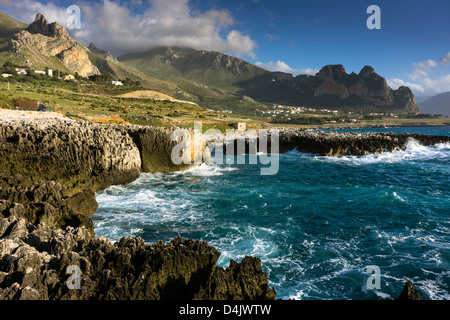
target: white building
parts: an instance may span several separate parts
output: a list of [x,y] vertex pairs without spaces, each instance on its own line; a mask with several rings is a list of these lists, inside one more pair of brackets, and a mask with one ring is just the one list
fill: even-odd
[[123,83],[120,81],[112,81],[111,84],[117,86],[123,86]]
[[37,74],[47,75],[46,74],[46,72],[44,71],[38,70],[33,71]]
[[16,71],[18,75],[26,75],[28,74],[26,70],[22,68],[15,68]]

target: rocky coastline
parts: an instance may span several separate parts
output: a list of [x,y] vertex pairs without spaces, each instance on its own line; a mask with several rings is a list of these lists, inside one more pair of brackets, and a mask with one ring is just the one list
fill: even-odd
[[223,154],[255,154],[258,152],[272,152],[271,139],[270,135],[277,131],[279,136],[279,145],[273,152],[285,153],[294,150],[305,153],[317,154],[323,156],[333,156],[337,157],[353,155],[354,156],[362,156],[370,154],[377,154],[405,149],[409,141],[414,140],[423,145],[427,146],[450,142],[450,137],[446,136],[415,134],[398,134],[391,132],[384,133],[380,132],[336,132],[312,131],[304,129],[290,128],[278,128],[268,131],[267,137],[263,142],[268,144],[260,146],[259,136],[254,134],[250,135],[238,135],[221,143],[217,143],[217,139],[209,142],[215,149],[223,148]]
[[[104,238],[96,238],[92,222],[89,218],[98,208],[94,193],[113,185],[128,183],[138,178],[141,172],[163,172],[189,169],[190,164],[173,165],[170,161],[171,150],[177,142],[170,139],[174,128],[103,125],[66,119],[57,114],[0,110],[0,300],[69,299],[83,300],[96,299],[143,299],[275,299],[275,291],[269,288],[267,276],[262,270],[260,259],[247,257],[239,263],[232,261],[227,269],[215,267],[220,253],[207,243],[177,238],[166,244],[159,242],[153,245],[144,244],[141,238],[124,238],[113,245]],[[70,290],[66,283],[70,276],[67,272],[69,265],[80,268],[81,285],[79,290]],[[197,149],[199,153],[190,155],[193,162],[200,157],[203,145],[201,141]]]
[[[145,244],[141,238],[123,238],[114,244],[101,237],[96,237],[90,216],[96,212],[98,206],[94,193],[113,185],[132,182],[143,172],[164,172],[189,169],[192,165],[174,165],[170,160],[170,153],[177,142],[170,139],[174,128],[161,128],[96,124],[71,120],[56,114],[0,110],[0,300],[129,300],[179,299],[222,300],[272,300],[276,298],[275,290],[269,287],[267,275],[263,272],[259,258],[246,257],[239,263],[232,261],[227,269],[215,266],[221,253],[205,242],[176,238],[168,243]],[[387,141],[393,141],[392,146],[400,147],[408,137],[378,136],[372,141],[363,135],[359,137],[326,135],[287,130],[280,137],[280,149],[297,148],[330,155],[357,150],[361,153],[385,150]],[[69,272],[74,265],[78,269],[81,286],[75,290],[68,285],[73,274]],[[206,143],[201,140],[191,155],[192,163],[201,156]],[[414,136],[423,143],[447,142],[439,138]],[[415,292],[408,284],[403,298]],[[363,147],[359,145],[365,138],[368,142]]]

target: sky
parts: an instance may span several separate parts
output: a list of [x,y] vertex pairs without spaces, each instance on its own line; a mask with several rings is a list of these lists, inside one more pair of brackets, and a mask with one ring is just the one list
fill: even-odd
[[[372,66],[378,74],[386,78],[390,87],[409,86],[416,96],[430,96],[450,90],[450,1],[446,0],[369,0],[148,0],[133,0],[129,1],[111,0],[86,1],[70,0],[49,1],[41,0],[0,0],[0,10],[14,18],[26,23],[31,23],[38,12],[44,14],[50,22],[56,21],[63,25],[75,39],[87,46],[91,42],[117,56],[130,52],[141,52],[156,46],[184,46],[198,49],[220,51],[246,60],[271,71],[281,71],[295,74],[314,74],[324,66],[330,64],[342,64],[348,73],[358,72],[366,65]],[[74,24],[75,11],[67,11],[68,6],[79,6],[79,25]],[[374,20],[374,11],[367,11],[372,4],[379,7],[379,16]],[[380,29],[368,29],[368,24],[379,22]]]

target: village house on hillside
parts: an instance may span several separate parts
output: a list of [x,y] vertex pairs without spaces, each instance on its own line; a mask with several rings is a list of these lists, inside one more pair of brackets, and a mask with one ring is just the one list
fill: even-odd
[[75,80],[75,77],[73,75],[69,74],[69,75],[64,76],[63,80],[66,81]]
[[15,68],[16,71],[18,75],[27,75],[28,73],[25,69],[21,68]]

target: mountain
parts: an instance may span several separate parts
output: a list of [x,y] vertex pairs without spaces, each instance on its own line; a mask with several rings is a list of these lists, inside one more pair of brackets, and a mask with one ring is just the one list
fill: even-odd
[[158,47],[142,53],[131,53],[118,57],[119,62],[140,72],[148,79],[158,80],[171,84],[171,90],[166,93],[178,99],[191,101],[208,108],[219,110],[229,110],[243,114],[253,114],[257,108],[266,108],[263,104],[238,93],[241,88],[235,84],[269,72],[243,60],[218,52],[175,47]]
[[431,114],[439,114],[443,115],[450,116],[450,92],[445,92],[447,93],[442,93],[435,96],[427,100],[420,103],[419,104],[419,109],[420,109],[422,113]]
[[11,61],[16,64],[26,66],[32,69],[43,69],[47,67],[51,69],[58,69],[65,72],[72,73],[77,73],[81,76],[86,77],[91,75],[100,74],[98,68],[92,64],[87,53],[88,49],[70,37],[66,30],[62,26],[55,22],[50,24],[42,14],[37,14],[35,20],[30,25],[14,34],[8,36],[8,44],[0,51],[0,58]]
[[171,80],[176,81],[189,79],[192,81],[215,88],[225,89],[229,92],[237,91],[240,87],[234,87],[235,84],[266,73],[269,72],[241,59],[232,57],[223,53],[201,50],[196,50],[188,48],[168,47],[157,47],[143,53],[133,53],[120,56],[118,60],[137,69],[150,76],[165,80]]
[[28,25],[24,23],[18,21],[8,16],[1,12],[0,13],[0,42],[2,42],[6,40],[12,35],[26,28],[27,28]]
[[401,87],[397,90],[392,90],[387,84],[386,80],[375,72],[373,68],[369,66],[364,67],[359,74],[347,74],[342,65],[329,65],[324,67],[314,76],[302,75],[295,77],[290,74],[279,72],[270,72],[243,60],[222,53],[184,48],[168,47],[158,47],[143,53],[133,53],[120,56],[118,60],[141,71],[146,75],[160,79],[174,81],[180,84],[187,80],[222,93],[242,97],[246,96],[262,103],[268,103],[336,108],[353,108],[377,111],[415,113],[419,112],[414,96],[409,88]]
[[419,106],[420,106],[420,102],[421,103],[433,97],[434,96],[415,96],[416,102],[418,105]]
[[315,76],[305,75],[294,76],[289,74],[279,72],[265,75],[251,79],[240,84],[243,89],[240,93],[248,95],[257,100],[263,100],[267,102],[297,105],[333,108],[363,108],[367,111],[373,111],[417,113],[419,111],[412,91],[406,87],[401,87],[395,91],[391,89],[384,78],[377,74],[372,67],[366,66],[358,73],[347,74],[342,65],[326,65]]

